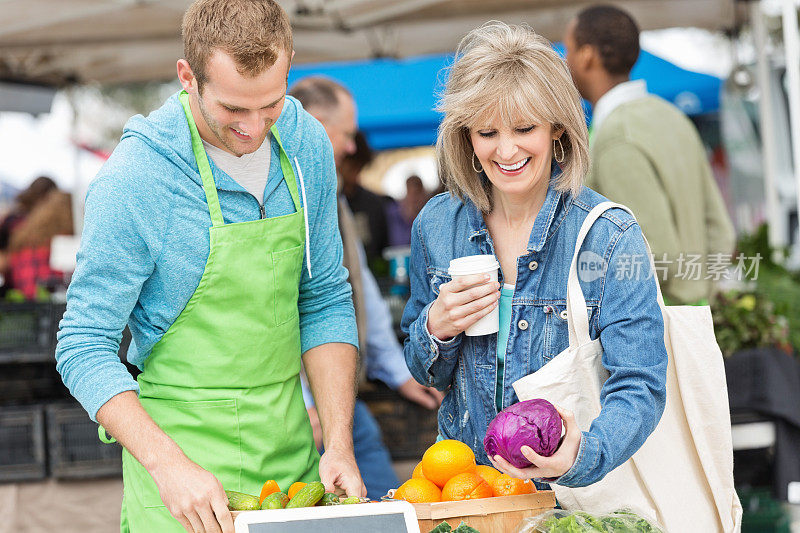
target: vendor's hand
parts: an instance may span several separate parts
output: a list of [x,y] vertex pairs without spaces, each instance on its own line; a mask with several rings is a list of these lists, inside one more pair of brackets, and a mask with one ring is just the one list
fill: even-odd
[[316,407],[312,405],[312,407],[307,408],[307,411],[312,430],[312,432],[316,448],[321,451],[323,443],[322,434],[322,430],[320,421]]
[[564,410],[555,405],[565,424],[566,431],[560,446],[552,456],[547,457],[541,456],[527,446],[523,446],[519,449],[525,457],[534,464],[530,467],[521,469],[515,467],[498,455],[489,458],[493,465],[499,470],[513,477],[524,479],[532,479],[557,478],[563,475],[571,469],[576,460],[581,440],[581,433],[571,411]]
[[500,285],[487,274],[476,274],[460,277],[447,283],[440,285],[440,293],[429,309],[427,325],[429,332],[440,340],[447,340],[459,334],[497,307],[500,294]]
[[341,450],[337,448],[326,448],[320,460],[319,467],[319,473],[326,492],[336,492],[336,487],[343,489],[347,496],[366,496],[366,488],[361,478],[352,449],[346,450]]
[[166,461],[154,468],[151,474],[159,490],[160,496],[172,516],[190,533],[234,533],[233,519],[227,506],[228,500],[221,483],[214,475],[188,459],[184,454],[172,461]]
[[434,388],[425,386],[416,382],[412,377],[398,387],[397,391],[401,396],[422,406],[430,410],[438,409],[444,397],[443,393]]

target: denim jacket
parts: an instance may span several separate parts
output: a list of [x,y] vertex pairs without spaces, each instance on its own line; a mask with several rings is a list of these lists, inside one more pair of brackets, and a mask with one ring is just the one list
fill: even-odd
[[[657,302],[655,281],[640,228],[632,216],[620,209],[609,209],[594,223],[581,249],[595,253],[608,270],[584,275],[580,281],[590,313],[590,334],[593,339],[600,338],[604,351],[602,362],[610,374],[601,391],[601,413],[583,434],[574,467],[553,482],[570,487],[586,486],[598,481],[636,452],[655,428],[663,412],[666,396],[667,353],[665,348],[663,318]],[[428,332],[426,327],[429,307],[436,298],[441,284],[449,281],[448,268],[450,259],[475,254],[494,254],[493,243],[482,215],[470,200],[461,201],[444,192],[430,200],[413,223],[410,268],[411,294],[402,319],[402,329],[407,335],[404,351],[407,364],[417,382],[447,392],[438,415],[440,436],[466,442],[473,450],[479,463],[490,464],[482,443],[489,423],[496,416],[496,334],[472,337],[461,334],[443,343]],[[538,369],[569,346],[566,301],[568,271],[580,227],[591,208],[607,199],[585,187],[576,198],[551,187],[533,225],[526,254],[519,257],[505,364],[502,403],[504,408],[518,401],[511,384]]]

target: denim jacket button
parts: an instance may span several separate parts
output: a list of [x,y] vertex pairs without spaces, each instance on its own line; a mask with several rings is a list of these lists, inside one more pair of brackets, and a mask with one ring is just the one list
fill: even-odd
[[537,261],[531,261],[528,266],[531,271],[535,271],[538,267],[539,266]]
[[525,330],[527,329],[529,325],[527,321],[523,319],[518,322],[518,328],[521,330]]
[[568,319],[568,314],[566,310],[563,310],[559,315],[561,319],[566,320]]

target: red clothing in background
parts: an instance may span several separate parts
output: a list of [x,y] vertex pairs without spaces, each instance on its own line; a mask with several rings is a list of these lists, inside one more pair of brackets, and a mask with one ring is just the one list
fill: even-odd
[[29,301],[35,299],[38,286],[46,288],[63,279],[63,274],[49,267],[50,245],[37,247],[23,248],[12,253],[9,257],[7,287],[20,290]]

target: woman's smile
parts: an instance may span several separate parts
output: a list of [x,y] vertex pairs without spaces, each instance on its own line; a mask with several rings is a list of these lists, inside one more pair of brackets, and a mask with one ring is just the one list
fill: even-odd
[[501,173],[509,176],[513,176],[521,174],[527,166],[530,161],[531,161],[532,157],[528,157],[511,164],[504,164],[497,161],[492,162],[497,166]]

